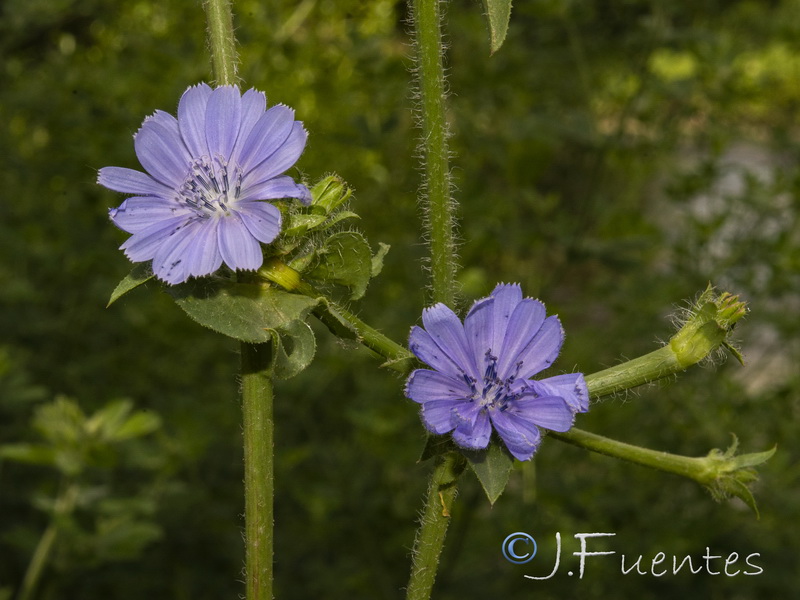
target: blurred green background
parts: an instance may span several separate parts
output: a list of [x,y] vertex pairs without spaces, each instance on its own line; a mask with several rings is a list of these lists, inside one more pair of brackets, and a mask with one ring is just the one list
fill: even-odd
[[[787,597],[797,586],[800,516],[797,420],[799,415],[800,191],[800,1],[531,0],[515,3],[507,44],[492,58],[479,2],[451,1],[447,21],[453,163],[459,209],[464,309],[500,281],[516,281],[560,315],[568,336],[558,368],[591,372],[653,349],[674,331],[669,318],[710,281],[748,300],[752,312],[736,331],[747,362],[697,368],[679,378],[595,405],[577,424],[584,429],[680,454],[697,455],[728,446],[734,431],[746,453],[779,445],[754,488],[761,512],[759,521],[737,500],[717,504],[696,484],[608,459],[553,441],[545,442],[533,465],[516,471],[503,498],[491,509],[473,478],[465,477],[434,594],[439,600],[485,598],[659,598],[748,599]],[[210,76],[200,3],[129,0],[5,0],[0,7],[0,179],[0,443],[11,448],[0,463],[0,598],[13,598],[45,530],[59,529],[37,599],[237,598],[243,591],[241,431],[237,391],[237,345],[195,325],[154,284],[105,309],[110,292],[131,267],[117,248],[126,236],[108,223],[107,210],[123,198],[94,184],[97,169],[108,164],[137,168],[131,136],[154,109],[174,111],[183,89]],[[426,302],[419,219],[406,5],[394,0],[240,0],[235,5],[242,82],[294,107],[311,134],[298,168],[310,182],[335,171],[357,190],[352,204],[370,241],[392,244],[384,271],[353,310],[393,338],[403,340]],[[321,327],[316,363],[277,390],[276,597],[284,599],[401,599],[429,465],[416,463],[425,439],[415,405],[402,397],[402,381],[361,350],[341,346]],[[760,553],[761,575],[621,575],[618,554],[701,558],[708,547],[717,555]],[[589,558],[583,580],[565,574],[577,568],[575,532],[616,532],[616,539],[591,546],[619,552],[616,557]],[[529,531],[539,542],[542,560],[518,567],[503,560],[499,544],[514,531]],[[564,538],[561,573],[546,582],[524,579],[551,571],[556,531]]]

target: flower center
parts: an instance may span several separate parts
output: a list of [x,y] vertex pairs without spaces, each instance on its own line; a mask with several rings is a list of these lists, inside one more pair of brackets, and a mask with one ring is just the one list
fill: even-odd
[[498,358],[492,354],[490,348],[485,354],[484,358],[486,366],[482,382],[464,375],[472,392],[470,400],[478,403],[484,408],[490,409],[505,410],[510,402],[516,399],[519,393],[511,389],[519,369],[519,364],[513,374],[504,380],[499,379],[497,373],[497,366]]
[[206,218],[226,216],[230,214],[230,206],[235,203],[241,193],[242,175],[242,169],[237,165],[230,166],[220,155],[214,159],[204,156],[193,161],[190,165],[190,169],[179,191],[179,201],[191,207],[199,217]]

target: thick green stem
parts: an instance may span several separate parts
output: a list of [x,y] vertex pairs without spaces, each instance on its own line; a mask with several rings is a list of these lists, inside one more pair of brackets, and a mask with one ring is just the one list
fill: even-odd
[[205,0],[204,5],[207,23],[209,48],[211,56],[213,72],[217,85],[232,85],[237,83],[237,67],[238,61],[236,53],[236,44],[233,26],[233,19],[230,0]]
[[431,278],[434,302],[442,302],[453,307],[455,301],[455,273],[457,268],[454,237],[455,226],[449,167],[448,132],[445,105],[446,96],[441,25],[443,0],[411,0],[416,52],[416,70],[419,92],[418,118],[422,133],[420,141],[420,153],[424,164],[423,205],[426,216],[426,234],[430,244]]
[[257,345],[241,343],[241,356],[245,481],[245,505],[246,581],[247,600],[272,600],[273,558],[273,500],[274,488],[273,449],[274,443],[272,366],[273,356],[273,347],[271,343]]
[[547,436],[599,453],[663,471],[680,475],[696,480],[702,483],[708,483],[710,471],[706,457],[700,458],[681,456],[628,444],[578,429],[573,428],[564,433],[549,432]]
[[[246,600],[272,600],[273,572],[274,425],[273,420],[273,344],[241,344],[241,375],[244,449],[245,492]],[[217,85],[232,85],[237,83],[237,57],[230,0],[205,0],[204,5],[208,27],[208,38],[213,70]]]
[[430,479],[427,495],[414,548],[412,569],[406,596],[407,600],[429,600],[436,576],[440,557],[450,520],[451,510],[457,494],[457,480],[465,466],[465,459],[459,454],[451,452],[436,458],[437,462]]
[[591,397],[600,397],[628,389],[678,373],[703,360],[707,359],[721,348],[726,348],[741,361],[741,356],[727,341],[734,326],[747,312],[746,304],[727,292],[717,295],[709,285],[688,311],[688,319],[665,346],[645,355],[585,377]]
[[585,376],[591,397],[597,398],[636,387],[685,370],[685,366],[681,365],[669,344],[645,355],[604,370]]

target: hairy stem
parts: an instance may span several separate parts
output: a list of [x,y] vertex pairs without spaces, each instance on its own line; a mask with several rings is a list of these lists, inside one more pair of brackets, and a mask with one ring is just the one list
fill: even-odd
[[213,74],[215,75],[217,85],[232,85],[237,83],[237,69],[238,59],[236,53],[236,43],[233,28],[233,19],[230,0],[204,0],[204,6],[207,23],[208,43],[211,56]]
[[273,506],[274,484],[273,452],[274,440],[272,367],[273,357],[273,344],[253,344],[241,343],[241,365],[245,477],[245,516],[246,570],[246,600],[272,600],[273,563]]
[[437,457],[436,465],[430,479],[428,490],[420,521],[420,526],[415,541],[412,568],[406,595],[407,600],[428,600],[436,577],[439,561],[450,519],[451,510],[457,493],[457,480],[465,466],[465,459],[459,454],[452,452]]
[[446,94],[441,26],[443,1],[439,0],[411,0],[416,54],[416,73],[419,92],[418,118],[422,133],[420,140],[420,152],[424,164],[423,205],[426,216],[426,233],[430,246],[431,281],[434,301],[453,306],[455,299],[455,276],[457,265],[455,254],[455,226],[449,167],[448,134],[445,105]]
[[[245,503],[245,554],[246,600],[273,600],[273,547],[274,525],[273,518],[274,484],[273,372],[274,349],[272,343],[252,344],[242,342],[240,346],[244,452]],[[237,61],[230,0],[205,0],[204,5],[208,27],[208,38],[213,70],[217,85],[232,85],[237,83]]]

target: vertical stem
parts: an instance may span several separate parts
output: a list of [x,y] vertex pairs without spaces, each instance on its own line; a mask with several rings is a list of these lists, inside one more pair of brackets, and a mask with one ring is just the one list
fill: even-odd
[[419,120],[422,131],[420,143],[420,150],[424,166],[424,193],[423,204],[426,215],[427,235],[430,243],[433,301],[453,305],[455,298],[455,277],[456,267],[454,233],[454,207],[452,202],[449,166],[448,135],[445,106],[446,95],[441,27],[442,0],[411,0],[416,50],[416,72],[419,89]]
[[212,69],[218,85],[232,85],[238,83],[236,74],[238,61],[236,53],[235,40],[231,7],[229,0],[205,0],[204,5],[208,29],[208,40],[212,63]]
[[440,557],[450,519],[450,514],[457,492],[457,480],[465,465],[463,457],[456,453],[451,452],[437,458],[437,464],[431,476],[425,505],[422,513],[420,525],[415,542],[412,569],[406,596],[407,600],[429,600],[437,572]]
[[261,344],[242,343],[241,347],[245,480],[245,511],[246,575],[246,600],[272,600],[273,562],[273,448],[274,442],[272,369],[273,355],[273,343]]
[[[452,199],[449,168],[448,133],[445,106],[446,96],[441,26],[443,0],[410,0],[413,18],[416,53],[416,73],[419,90],[419,123],[422,130],[420,149],[424,167],[423,198],[426,232],[430,246],[431,281],[433,301],[453,306],[455,302],[455,275],[456,269],[454,208]],[[427,497],[414,546],[413,563],[407,593],[407,600],[428,600],[431,594],[450,518],[451,509],[457,493],[457,479],[464,467],[463,457],[454,453],[449,453],[438,459],[430,480]]]
[[[246,600],[273,600],[273,528],[274,469],[273,462],[274,430],[273,413],[273,344],[250,344],[242,342],[241,347],[242,406],[243,413],[245,496]],[[231,85],[236,83],[237,60],[230,0],[205,0],[204,6],[208,25],[208,38],[213,70],[217,85]]]

